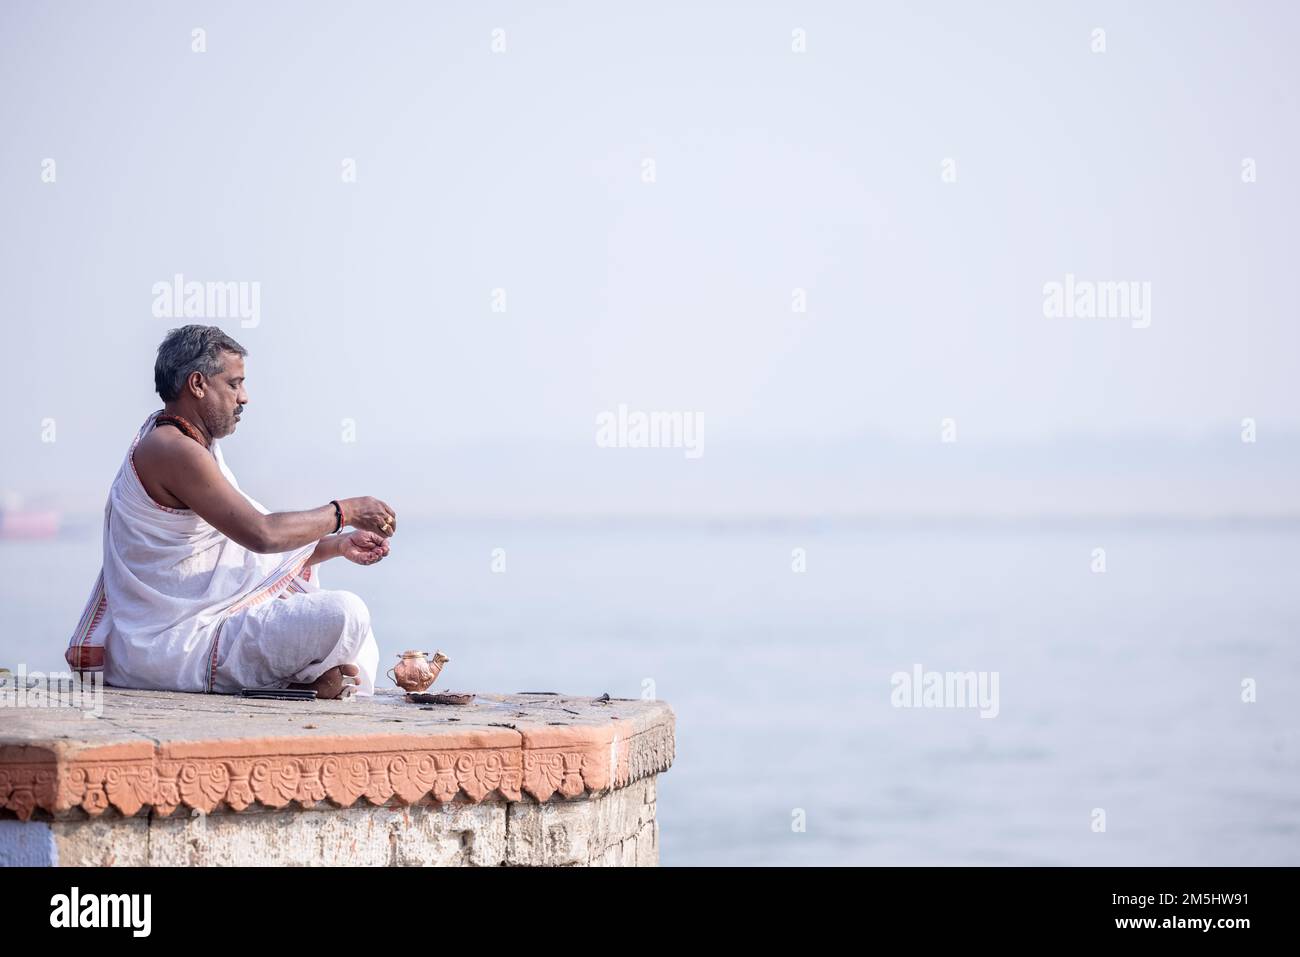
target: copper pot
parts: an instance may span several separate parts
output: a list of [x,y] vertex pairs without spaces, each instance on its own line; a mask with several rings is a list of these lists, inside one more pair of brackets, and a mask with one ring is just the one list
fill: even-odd
[[403,652],[398,656],[400,660],[398,664],[388,670],[387,674],[399,687],[408,692],[421,692],[431,686],[437,678],[442,668],[450,659],[438,651],[431,653],[411,650]]

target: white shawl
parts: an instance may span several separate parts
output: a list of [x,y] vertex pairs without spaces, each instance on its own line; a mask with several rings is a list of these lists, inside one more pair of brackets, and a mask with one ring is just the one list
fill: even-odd
[[[306,591],[318,589],[307,563],[316,542],[286,553],[257,554],[234,542],[191,510],[162,507],[148,495],[135,470],[132,453],[152,427],[161,410],[150,415],[134,438],[110,490],[104,514],[103,566],[65,656],[70,666],[78,672],[103,671],[107,685],[186,691],[210,691],[217,647],[214,640],[222,621],[234,612],[279,595],[283,590]],[[242,491],[225,462],[215,439],[209,449],[225,478],[263,515],[270,511]]]

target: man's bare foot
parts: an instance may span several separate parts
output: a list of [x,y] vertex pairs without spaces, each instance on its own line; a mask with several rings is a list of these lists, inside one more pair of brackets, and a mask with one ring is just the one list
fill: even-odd
[[342,697],[345,689],[354,690],[359,683],[356,679],[359,673],[359,667],[354,664],[342,664],[326,671],[314,681],[310,683],[292,684],[291,687],[316,690],[318,699],[336,699]]

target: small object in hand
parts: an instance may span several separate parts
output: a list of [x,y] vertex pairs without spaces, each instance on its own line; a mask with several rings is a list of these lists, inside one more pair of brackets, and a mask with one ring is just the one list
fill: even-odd
[[243,688],[240,693],[243,697],[263,699],[292,700],[313,700],[318,696],[314,689],[272,688]]
[[422,704],[466,705],[474,699],[475,695],[467,693],[409,693],[404,697],[408,702]]

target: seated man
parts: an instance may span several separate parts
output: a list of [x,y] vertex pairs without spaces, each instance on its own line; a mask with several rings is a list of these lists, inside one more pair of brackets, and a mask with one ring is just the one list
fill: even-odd
[[217,440],[233,433],[248,399],[244,384],[246,350],[215,326],[189,325],[169,332],[158,349],[154,383],[166,406],[148,417],[131,444],[110,491],[105,511],[102,571],[65,657],[78,672],[103,671],[105,684],[119,687],[233,694],[244,688],[310,687],[326,699],[373,692],[379,654],[364,602],[351,592],[322,590],[312,571],[318,563],[340,555],[365,566],[386,557],[397,518],[388,504],[371,497],[341,499],[306,511],[271,513],[241,490],[224,460]]

